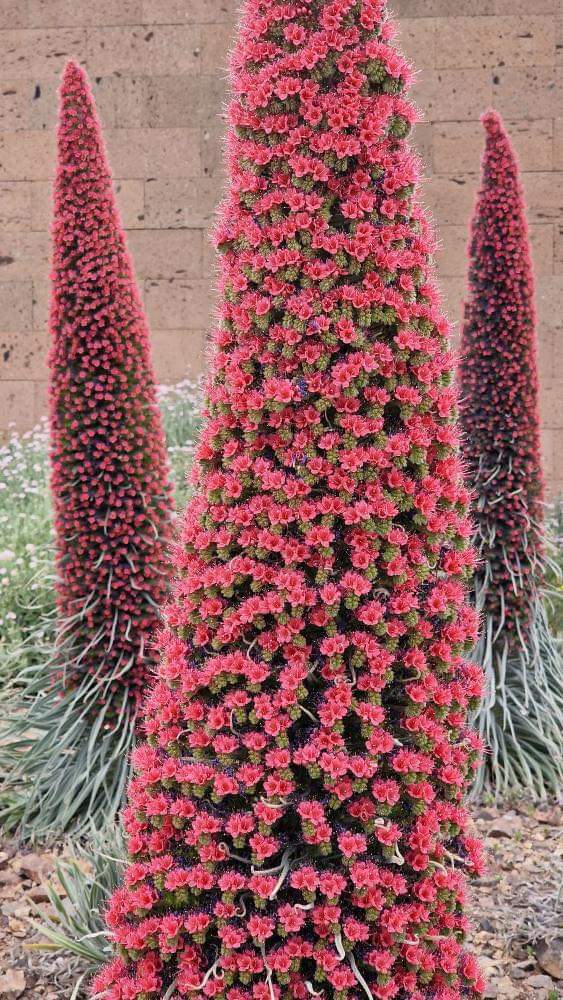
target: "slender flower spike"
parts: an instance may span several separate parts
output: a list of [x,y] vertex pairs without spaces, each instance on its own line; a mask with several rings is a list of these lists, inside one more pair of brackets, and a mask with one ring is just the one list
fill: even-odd
[[479,701],[482,672],[465,658],[476,638],[476,615],[467,604],[464,582],[473,562],[457,441],[451,356],[430,264],[434,240],[414,196],[418,165],[405,139],[416,116],[405,94],[412,72],[397,50],[382,0],[246,0],[233,62],[228,144],[230,187],[216,236],[222,260],[222,305],[196,473],[197,492],[187,512],[176,554],[179,578],[166,611],[157,679],[145,704],[146,743],[134,750],[134,775],[124,816],[131,862],[106,914],[118,954],[95,979],[94,994],[115,1000],[216,997],[222,1000],[353,1000],[383,998],[454,1000],[479,997],[484,985],[475,960],[463,949],[465,874],[482,869],[478,844],[468,832],[462,792],[478,764],[480,741],[466,725],[466,712]]
[[50,698],[39,697],[28,720],[45,735],[29,749],[24,765],[32,785],[22,829],[45,832],[75,822],[80,812],[100,810],[104,818],[123,786],[127,754],[138,704],[154,659],[149,638],[166,592],[165,559],[171,524],[171,500],[164,440],[156,398],[147,327],[112,189],[112,182],[92,94],[84,71],[72,61],[65,69],[61,85],[57,169],[54,198],[50,373],[51,483],[55,518],[59,628],[53,678],[46,680],[43,665],[39,682],[50,687]]
[[485,620],[475,657],[486,666],[489,691],[480,716],[482,728],[493,751],[490,766],[482,773],[489,785],[505,793],[509,788],[528,787],[542,794],[546,783],[555,792],[563,774],[563,669],[554,643],[549,636],[539,593],[543,579],[544,517],[538,400],[537,345],[533,279],[524,202],[515,153],[498,113],[491,111],[483,116],[486,138],[481,181],[472,225],[469,249],[469,293],[462,337],[460,370],[461,418],[469,478],[476,495],[477,545],[480,557],[476,580],[476,603]]
[[517,621],[526,628],[530,620],[538,577],[537,560],[541,550],[543,523],[543,475],[541,465],[538,401],[537,348],[533,278],[523,194],[515,155],[498,113],[489,111],[482,119],[486,132],[486,145],[482,168],[482,181],[475,209],[469,251],[469,294],[464,321],[460,369],[461,417],[466,443],[465,455],[473,484],[479,496],[476,515],[480,537],[487,546],[487,562],[479,575],[489,571],[494,585],[486,589],[483,608],[500,622],[503,601],[503,638],[517,638]]

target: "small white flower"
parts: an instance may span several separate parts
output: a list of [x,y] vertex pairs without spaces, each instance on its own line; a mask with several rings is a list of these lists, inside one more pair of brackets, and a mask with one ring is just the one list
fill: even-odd
[[15,552],[9,549],[4,549],[6,550],[0,551],[0,562],[7,562],[12,560],[15,556]]

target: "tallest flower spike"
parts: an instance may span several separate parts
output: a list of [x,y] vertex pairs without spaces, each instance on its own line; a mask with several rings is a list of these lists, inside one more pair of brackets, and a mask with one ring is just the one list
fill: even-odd
[[196,494],[188,510],[176,554],[178,580],[167,613],[158,678],[146,702],[146,743],[134,751],[134,775],[124,816],[131,862],[106,914],[118,955],[95,979],[95,994],[116,1000],[216,997],[222,1000],[354,1000],[380,998],[458,1000],[477,997],[484,988],[475,961],[463,950],[465,874],[480,867],[479,846],[468,834],[462,792],[478,761],[479,741],[466,726],[466,712],[479,698],[482,674],[464,656],[475,640],[476,617],[466,603],[464,582],[473,562],[457,444],[451,354],[429,267],[433,242],[423,213],[413,199],[418,165],[405,140],[415,115],[404,95],[411,71],[391,43],[393,31],[380,0],[272,2],[247,1],[233,60],[229,139],[230,188],[216,237],[222,256],[222,317],[215,339],[205,428],[198,455]]
[[24,772],[26,800],[19,831],[26,836],[50,836],[54,831],[107,820],[120,804],[126,781],[128,755],[141,694],[155,658],[150,639],[166,589],[166,547],[170,539],[171,500],[163,433],[156,398],[147,327],[112,188],[112,181],[94,101],[85,73],[72,61],[65,68],[60,90],[56,178],[54,187],[53,260],[50,323],[50,382],[51,484],[55,519],[58,612],[56,652],[53,661],[34,668],[25,694],[35,696],[29,710],[16,720],[21,738],[13,782]]

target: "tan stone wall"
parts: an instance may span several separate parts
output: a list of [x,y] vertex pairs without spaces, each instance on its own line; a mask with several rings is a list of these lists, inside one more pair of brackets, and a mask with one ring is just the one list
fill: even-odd
[[[221,138],[227,55],[232,42],[237,0],[0,0],[0,431],[14,421],[20,429],[30,427],[45,409],[50,183],[53,172],[57,82],[66,58],[81,60],[90,73],[103,122],[121,208],[151,324],[157,373],[163,382],[201,371],[212,313],[214,260],[207,235],[222,188]],[[527,196],[537,280],[544,450],[547,473],[555,489],[563,487],[563,456],[556,457],[556,438],[563,425],[562,329],[563,301],[563,21],[558,0],[394,0],[403,46],[420,70],[414,96],[426,119],[416,137],[426,164],[425,201],[435,214],[442,243],[438,265],[449,312],[458,321],[464,285],[466,231],[477,181],[482,141],[479,113],[493,104],[505,117],[520,155]]]

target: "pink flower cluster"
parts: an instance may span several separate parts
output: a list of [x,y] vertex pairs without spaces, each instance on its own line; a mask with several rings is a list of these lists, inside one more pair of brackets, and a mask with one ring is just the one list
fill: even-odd
[[52,479],[57,544],[60,682],[66,690],[98,676],[101,704],[114,697],[121,705],[125,686],[136,705],[153,659],[148,640],[165,593],[165,556],[170,533],[171,505],[164,440],[155,394],[147,328],[112,190],[112,182],[91,92],[84,72],[74,63],[67,64],[61,85],[57,172],[54,191],[53,262],[50,326],[50,411]]
[[461,797],[479,762],[480,740],[466,725],[467,711],[478,704],[483,678],[466,657],[476,637],[476,616],[467,604],[464,582],[474,563],[457,443],[451,353],[429,262],[433,244],[425,216],[412,198],[418,169],[404,139],[415,114],[403,94],[411,71],[391,44],[392,30],[380,0],[247,0],[234,62],[229,142],[230,191],[217,232],[222,263],[222,309],[195,478],[198,486],[174,554],[178,575],[160,641],[161,662],[145,708],[146,744],[137,747],[125,821],[131,861],[106,917],[119,954],[95,979],[94,991],[110,1000],[217,996],[221,1000],[357,1000],[361,997],[454,1000],[479,997],[484,981],[465,947],[465,876],[483,870],[479,844],[470,836]]
[[536,597],[543,522],[543,476],[541,462],[538,398],[537,347],[533,278],[523,192],[515,153],[498,113],[489,111],[483,118],[486,134],[481,183],[473,219],[469,252],[469,299],[466,306],[460,369],[461,415],[469,477],[478,499],[476,516],[483,566],[477,578],[486,581],[484,610],[502,625],[502,640],[518,641],[517,622],[525,632]]

